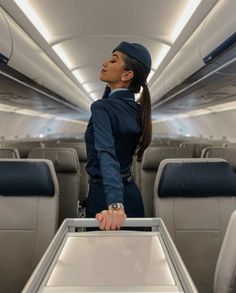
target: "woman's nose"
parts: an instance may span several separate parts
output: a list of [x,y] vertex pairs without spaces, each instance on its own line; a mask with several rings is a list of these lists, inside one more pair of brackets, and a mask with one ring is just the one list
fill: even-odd
[[109,60],[105,60],[103,64],[103,67],[107,67],[108,61]]

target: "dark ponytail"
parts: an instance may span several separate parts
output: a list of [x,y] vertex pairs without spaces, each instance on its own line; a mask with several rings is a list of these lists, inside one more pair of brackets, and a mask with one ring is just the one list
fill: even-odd
[[139,160],[141,160],[144,152],[145,150],[149,145],[151,141],[152,135],[151,111],[151,104],[150,95],[148,87],[144,84],[142,93],[140,99],[139,98],[138,102],[140,105],[140,111],[141,131],[141,135],[139,143],[137,147],[137,151],[136,152],[138,159]]
[[125,54],[124,53],[125,70],[133,70],[134,76],[131,81],[128,88],[136,93],[139,93],[142,85],[143,89],[140,99],[139,98],[138,102],[140,106],[140,114],[141,134],[139,143],[136,150],[136,154],[139,160],[141,160],[145,150],[149,145],[151,141],[152,135],[151,110],[151,102],[150,95],[146,80],[149,73],[149,71],[143,64],[139,62],[135,59]]

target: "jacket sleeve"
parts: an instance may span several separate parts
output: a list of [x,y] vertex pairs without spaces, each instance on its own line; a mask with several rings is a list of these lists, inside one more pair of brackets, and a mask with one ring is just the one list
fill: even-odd
[[116,155],[115,149],[114,138],[112,130],[110,118],[106,110],[100,101],[96,101],[91,107],[92,117],[94,130],[95,144],[95,148],[97,152],[102,176],[107,205],[116,202],[123,203],[123,184],[122,179],[120,173],[120,165]]

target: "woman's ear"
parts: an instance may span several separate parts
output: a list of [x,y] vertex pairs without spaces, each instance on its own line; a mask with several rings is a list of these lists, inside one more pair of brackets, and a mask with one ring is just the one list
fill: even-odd
[[131,80],[134,76],[134,75],[133,71],[129,70],[125,70],[122,75],[121,80],[121,81],[126,82]]

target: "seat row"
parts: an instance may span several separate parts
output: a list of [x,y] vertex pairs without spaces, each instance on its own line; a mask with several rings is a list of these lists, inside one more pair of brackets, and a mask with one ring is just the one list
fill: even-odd
[[[193,157],[191,148],[167,147],[149,147],[145,151],[141,162],[137,161],[134,156],[133,169],[133,173],[137,184],[140,190],[143,197],[145,208],[145,213],[147,217],[153,216],[153,192],[155,177],[161,161],[165,159],[174,158],[191,158]],[[225,148],[219,147],[208,147],[202,150],[202,157],[211,158],[222,158],[228,161],[232,167],[236,172],[236,148],[230,147]]]
[[[236,176],[232,168],[226,160],[214,158],[180,158],[176,159],[165,159],[161,161],[158,170],[151,180],[155,181],[152,198],[153,216],[162,218],[181,256],[197,287],[200,292],[209,293],[213,293],[213,283],[217,260],[230,216],[236,209]],[[225,271],[224,276],[222,271],[216,278],[224,279],[224,285],[219,286],[218,281],[216,287],[222,288],[214,291],[218,293],[231,292],[226,290],[229,286],[233,286],[232,279],[225,278],[229,275],[233,276],[233,281],[235,282],[234,270],[236,269],[236,255],[232,255],[232,258],[227,266],[224,262]],[[150,184],[150,180],[145,178],[145,185]],[[234,243],[236,248],[236,240],[233,238]],[[224,261],[221,257],[221,262]]]
[[[78,155],[78,151],[74,148],[61,148],[40,148],[32,149],[28,155],[28,158],[49,159],[53,164],[55,169],[59,184],[60,197],[59,226],[65,218],[71,218],[78,217],[78,209],[84,205],[87,191],[88,187],[88,181],[85,169],[85,162],[86,156],[81,156],[79,162]],[[17,149],[9,148],[1,149],[0,150],[0,158],[19,158],[19,154]],[[80,150],[80,154],[82,153]]]
[[9,293],[17,293],[21,291],[30,275],[50,243],[57,230],[58,224],[59,198],[59,188],[57,178],[54,167],[51,161],[39,159],[0,159],[0,260],[0,292]]

